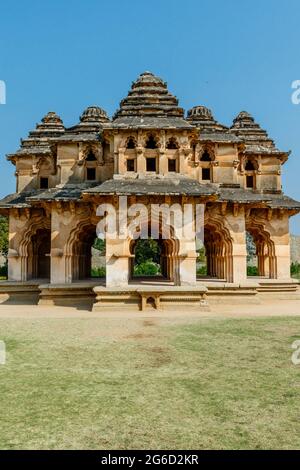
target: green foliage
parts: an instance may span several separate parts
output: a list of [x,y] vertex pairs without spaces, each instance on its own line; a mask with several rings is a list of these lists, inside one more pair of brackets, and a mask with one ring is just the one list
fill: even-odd
[[197,256],[197,261],[201,262],[205,262],[206,258],[205,253],[205,248],[203,247],[197,250],[197,252],[198,258]]
[[105,254],[106,244],[105,246],[105,241],[98,238],[96,238],[93,245],[93,248],[100,251],[103,254]]
[[141,239],[137,241],[135,249],[135,262],[138,266],[139,265],[146,262],[147,261],[151,261],[155,263],[159,263],[160,259],[160,247],[157,241],[150,238],[148,239]]
[[207,267],[205,264],[204,266],[198,267],[197,270],[197,275],[201,275],[203,276],[207,275]]
[[8,218],[3,216],[0,216],[0,253],[4,255],[7,255],[8,249]]
[[247,276],[258,276],[258,268],[255,266],[247,266]]
[[294,264],[294,261],[291,265],[290,272],[291,272],[291,276],[293,277],[300,278],[300,264],[299,262],[295,262]]
[[91,277],[97,278],[101,278],[106,276],[106,268],[104,267],[99,267],[97,268],[92,268],[91,271]]
[[8,272],[7,269],[7,264],[6,264],[2,266],[0,266],[0,278],[6,279],[7,277]]
[[139,276],[152,276],[159,275],[160,273],[160,267],[158,264],[148,260],[139,264],[135,265],[134,270],[134,275]]

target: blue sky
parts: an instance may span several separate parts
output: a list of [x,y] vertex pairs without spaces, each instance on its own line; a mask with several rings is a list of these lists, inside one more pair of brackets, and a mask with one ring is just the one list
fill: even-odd
[[[2,2],[0,9],[0,79],[7,83],[7,105],[0,105],[0,197],[15,190],[14,167],[5,160],[5,155],[17,149],[19,142],[49,110],[54,110],[62,117],[66,126],[76,123],[81,112],[89,105],[96,104],[104,108],[111,115],[127,92],[132,81],[143,71],[149,70],[167,80],[170,91],[176,94],[185,110],[199,103],[210,107],[218,120],[228,126],[241,109],[249,111],[276,142],[280,149],[293,151],[289,160],[283,167],[283,190],[292,197],[300,199],[300,138],[300,105],[293,105],[291,99],[291,83],[300,78],[299,44],[300,40],[300,2],[296,0],[281,1],[275,0],[252,1],[224,0],[209,1],[199,0],[150,0],[116,0],[112,1],[90,0],[62,0],[40,1],[28,0],[24,2]],[[300,216],[292,221],[292,232],[300,234]]]

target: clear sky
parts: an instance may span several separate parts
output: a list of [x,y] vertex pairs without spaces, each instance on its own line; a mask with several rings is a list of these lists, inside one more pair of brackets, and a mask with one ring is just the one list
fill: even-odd
[[[241,109],[250,112],[275,141],[281,150],[293,150],[289,160],[283,167],[283,190],[292,197],[300,199],[300,105],[293,105],[291,83],[300,78],[300,0],[253,0],[249,1],[233,0],[110,0],[50,0],[20,0],[12,2],[0,2],[0,79],[5,81],[7,89],[7,105],[0,105],[0,197],[15,191],[14,167],[5,160],[5,154],[15,151],[18,147],[20,138],[25,136],[48,111],[54,110],[61,116],[66,126],[77,124],[80,113],[89,105],[100,105],[111,115],[127,92],[133,80],[143,71],[149,70],[165,79],[171,92],[176,94],[185,110],[200,103],[211,108],[217,120],[228,126]],[[292,232],[300,234],[300,216],[292,221]]]

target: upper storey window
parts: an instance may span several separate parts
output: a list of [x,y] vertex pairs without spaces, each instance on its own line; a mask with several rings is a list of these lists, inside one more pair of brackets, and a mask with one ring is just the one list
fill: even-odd
[[96,162],[97,160],[93,152],[89,152],[89,153],[86,158],[86,161],[89,162]]
[[87,168],[86,171],[86,180],[89,181],[95,181],[96,179],[96,169],[94,168]]
[[146,161],[146,171],[149,172],[156,172],[156,167],[157,165],[156,158],[147,158]]
[[176,159],[170,159],[169,157],[168,162],[168,171],[171,172],[177,172],[177,163]]
[[91,150],[87,155],[85,159],[85,177],[86,181],[96,181],[96,173],[97,163],[97,159],[93,152]]
[[211,162],[212,160],[212,159],[209,153],[207,153],[209,152],[205,150],[200,159],[200,161],[205,162]]
[[172,137],[168,140],[166,148],[171,150],[175,150],[179,148],[178,142],[177,142],[176,138]]
[[127,141],[126,148],[129,149],[135,149],[136,147],[136,143],[133,137],[129,137],[129,139]]
[[151,134],[148,138],[146,142],[145,148],[148,149],[157,149],[158,147],[157,143],[153,135]]
[[211,167],[212,163],[212,158],[210,154],[207,150],[204,150],[204,151],[200,158],[201,173],[201,177],[202,181],[211,181],[212,177],[212,169]]
[[256,172],[257,166],[256,162],[251,160],[247,160],[245,163],[245,180],[246,188],[251,189],[255,189],[256,183]]
[[246,163],[245,168],[246,171],[255,171],[255,167],[253,163],[253,162],[248,160]]
[[40,180],[40,189],[48,189],[49,187],[49,181],[48,177],[41,177]]

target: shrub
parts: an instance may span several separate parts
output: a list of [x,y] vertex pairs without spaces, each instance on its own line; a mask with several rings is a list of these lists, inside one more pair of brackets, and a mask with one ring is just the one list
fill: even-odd
[[0,277],[2,280],[7,279],[7,264],[2,265],[4,266],[0,266]]
[[197,275],[207,275],[207,266],[203,265],[203,266],[197,268]]
[[247,276],[258,276],[258,268],[255,266],[247,266]]
[[104,267],[99,267],[97,268],[92,268],[91,271],[91,277],[99,278],[107,276],[106,275],[106,268]]
[[291,263],[290,272],[291,272],[291,276],[296,277],[300,277],[300,263],[296,261],[296,262]]
[[152,261],[149,261],[149,260],[136,265],[135,264],[134,271],[134,275],[141,276],[154,276],[160,274],[160,266]]

